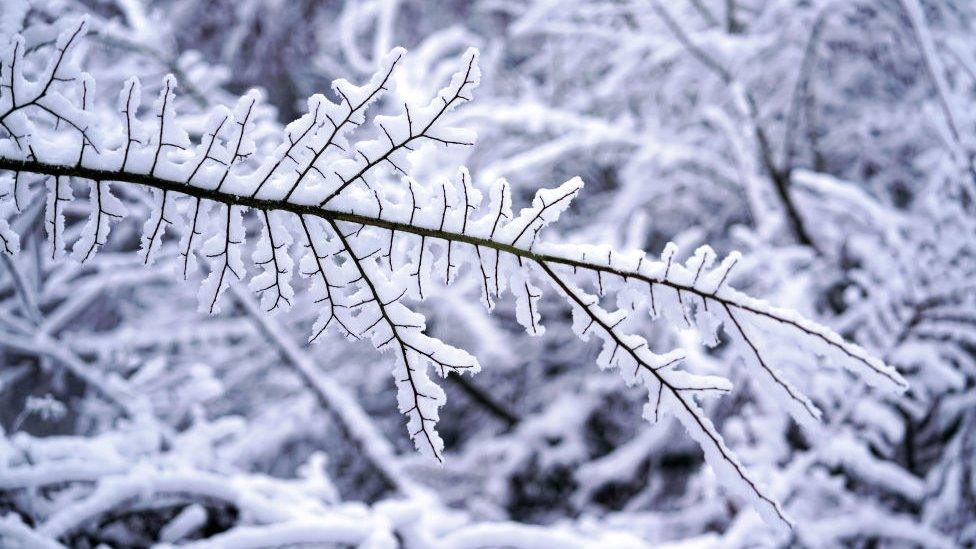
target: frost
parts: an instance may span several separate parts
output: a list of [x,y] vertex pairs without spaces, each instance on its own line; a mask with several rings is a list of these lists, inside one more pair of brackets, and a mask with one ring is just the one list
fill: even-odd
[[242,259],[242,250],[245,235],[242,218],[243,208],[236,206],[225,206],[219,214],[214,216],[211,223],[212,236],[205,241],[200,251],[201,255],[210,260],[209,274],[202,284],[198,296],[200,312],[214,313],[219,311],[218,299],[234,278],[240,280],[244,275],[244,265]]
[[[47,198],[45,224],[49,241],[52,249],[52,257],[56,258],[63,255],[65,246],[64,239],[65,223],[64,204],[71,201],[73,197],[70,184],[64,178],[58,177],[47,178],[46,186],[47,190]],[[97,192],[93,192],[93,198],[97,201]],[[95,240],[93,235],[92,240],[93,245]],[[92,229],[98,229],[101,227],[93,227]]]
[[[89,220],[82,230],[82,235],[76,242],[72,250],[72,258],[80,262],[85,262],[106,243],[109,235],[111,223],[122,219],[126,214],[126,210],[122,203],[111,194],[108,182],[94,181],[91,186],[90,195],[90,212]],[[60,199],[56,197],[51,199],[56,205]],[[63,230],[63,218],[60,222]],[[52,193],[57,194],[56,188]]]
[[294,297],[294,290],[291,285],[292,268],[294,263],[289,249],[292,243],[292,235],[286,224],[288,219],[280,212],[263,212],[264,228],[255,248],[253,262],[262,269],[262,273],[252,279],[250,288],[260,295],[263,308],[268,311],[290,308]]
[[163,190],[153,189],[153,204],[152,212],[145,224],[141,241],[141,252],[144,257],[144,263],[148,265],[153,263],[161,245],[166,229],[173,224],[173,216],[177,215],[178,208],[176,195]]
[[12,255],[16,255],[20,249],[20,239],[18,234],[10,227],[10,220],[17,209],[15,194],[17,192],[15,177],[9,176],[0,176],[0,243],[3,247],[3,252]]

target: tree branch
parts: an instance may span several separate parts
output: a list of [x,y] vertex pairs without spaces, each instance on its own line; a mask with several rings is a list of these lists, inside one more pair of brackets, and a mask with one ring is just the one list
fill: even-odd
[[527,260],[571,267],[623,278],[639,280],[652,286],[657,285],[695,296],[707,302],[712,302],[774,321],[820,341],[885,377],[898,386],[904,386],[904,382],[872,364],[863,351],[845,343],[836,341],[829,330],[797,321],[784,311],[760,309],[735,297],[722,296],[690,285],[680,284],[666,278],[657,278],[642,273],[637,269],[622,269],[598,263],[534,251],[515,245],[463,233],[437,229],[351,212],[347,212],[311,205],[235,195],[226,192],[190,186],[180,182],[142,174],[46,163],[34,160],[24,161],[0,157],[0,170],[21,171],[59,177],[76,177],[95,180],[127,182],[174,192],[233,206],[244,206],[263,211],[276,210],[317,217],[329,223],[344,222],[470,245],[479,248],[491,249]]

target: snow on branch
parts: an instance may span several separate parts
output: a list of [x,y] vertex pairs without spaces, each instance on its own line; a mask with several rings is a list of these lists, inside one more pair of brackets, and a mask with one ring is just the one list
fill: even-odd
[[[422,182],[410,177],[410,154],[425,145],[452,147],[473,144],[472,132],[450,126],[451,110],[470,100],[480,77],[476,51],[465,52],[455,75],[428,105],[403,104],[398,116],[374,116],[371,140],[349,143],[349,130],[367,123],[366,109],[392,90],[393,75],[405,51],[393,49],[368,83],[357,87],[343,80],[335,81],[336,104],[320,94],[308,99],[308,112],[286,127],[278,146],[263,156],[258,153],[252,113],[261,96],[252,91],[232,109],[215,109],[194,148],[175,115],[175,77],[166,77],[151,121],[139,119],[140,82],[127,80],[120,95],[121,131],[100,119],[86,104],[95,83],[72,64],[72,55],[87,28],[84,21],[67,26],[43,71],[32,82],[23,74],[24,42],[17,38],[3,54],[4,93],[0,97],[0,170],[12,175],[1,177],[5,217],[0,227],[7,253],[17,252],[9,221],[32,190],[17,186],[21,172],[47,176],[48,211],[46,223],[55,256],[65,245],[65,203],[72,200],[70,179],[91,181],[91,217],[73,248],[73,258],[84,262],[106,244],[111,223],[126,215],[122,202],[111,194],[110,185],[146,189],[154,194],[153,209],[145,224],[141,250],[146,264],[154,261],[168,229],[180,231],[177,269],[186,277],[196,256],[206,259],[208,275],[200,287],[200,309],[214,313],[229,285],[248,278],[265,311],[287,309],[297,297],[291,283],[298,248],[300,274],[311,279],[309,294],[322,310],[309,339],[315,341],[330,325],[349,338],[370,340],[378,349],[391,354],[399,408],[417,448],[441,461],[444,445],[435,428],[446,394],[428,375],[431,369],[442,377],[476,373],[481,367],[473,355],[428,335],[425,319],[410,306],[437,293],[437,285],[470,276],[478,280],[482,301],[489,309],[507,289],[515,298],[517,319],[531,335],[543,333],[539,302],[548,286],[571,307],[576,333],[584,340],[595,334],[602,342],[598,366],[617,369],[628,384],[640,384],[649,396],[644,415],[650,422],[672,413],[704,450],[707,461],[730,489],[749,500],[774,524],[791,524],[778,503],[729,448],[699,404],[702,399],[732,391],[729,380],[678,368],[684,358],[678,350],[657,355],[635,330],[638,310],[682,328],[694,328],[713,346],[723,330],[752,376],[803,425],[819,420],[819,408],[790,381],[791,372],[778,368],[787,351],[793,364],[799,347],[812,368],[839,364],[878,388],[901,392],[907,385],[896,371],[827,328],[734,290],[728,284],[740,256],[732,254],[715,266],[715,252],[703,246],[684,264],[675,261],[676,247],[669,245],[660,260],[603,246],[572,245],[541,237],[583,190],[578,177],[554,189],[539,190],[531,204],[515,215],[509,185],[500,179],[483,195],[462,167],[452,181]],[[245,216],[253,216],[263,229],[251,256],[258,273],[252,276],[245,261]]]

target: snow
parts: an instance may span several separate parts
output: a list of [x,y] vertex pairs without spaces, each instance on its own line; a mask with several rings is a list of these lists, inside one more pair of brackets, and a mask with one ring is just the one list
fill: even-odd
[[[91,211],[88,222],[82,230],[81,236],[75,243],[72,249],[72,259],[84,263],[102,246],[106,243],[110,232],[111,224],[125,217],[127,211],[121,201],[111,194],[109,183],[98,181],[92,182],[89,197]],[[63,232],[63,213],[59,213],[61,220],[53,223],[60,223]]]
[[244,273],[244,264],[242,258],[242,251],[245,235],[242,216],[244,212],[242,207],[235,206],[225,206],[220,213],[211,219],[207,233],[213,235],[204,242],[199,254],[207,258],[211,258],[209,274],[202,284],[198,295],[200,312],[213,313],[219,311],[219,299],[230,283],[232,278],[241,278]]
[[253,262],[261,267],[262,273],[251,279],[250,288],[261,296],[262,306],[266,311],[285,310],[291,307],[294,291],[290,282],[294,262],[289,249],[292,243],[292,234],[287,225],[291,218],[285,217],[279,212],[264,212],[264,228],[256,245],[252,258]]

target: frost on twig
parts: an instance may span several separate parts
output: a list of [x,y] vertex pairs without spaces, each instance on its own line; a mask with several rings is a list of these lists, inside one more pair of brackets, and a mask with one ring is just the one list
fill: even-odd
[[[252,114],[259,94],[245,95],[232,110],[217,108],[194,149],[175,116],[175,79],[167,76],[150,122],[137,117],[140,85],[134,78],[126,82],[120,97],[121,131],[90,113],[85,100],[94,83],[74,67],[71,57],[86,28],[85,21],[69,26],[57,43],[52,62],[32,82],[22,74],[23,42],[16,39],[3,55],[5,91],[0,99],[0,168],[4,203],[22,204],[25,198],[15,183],[20,172],[47,176],[47,225],[54,255],[65,247],[65,204],[72,200],[70,179],[91,181],[91,217],[72,249],[75,259],[86,260],[107,242],[110,226],[125,210],[109,188],[147,188],[154,196],[142,239],[144,263],[154,261],[168,231],[179,230],[177,269],[186,277],[197,254],[209,262],[209,273],[199,289],[200,309],[212,313],[219,310],[222,294],[234,281],[247,279],[265,311],[287,309],[298,297],[292,284],[296,258],[300,275],[310,280],[309,298],[321,308],[309,338],[314,341],[330,326],[351,339],[367,339],[392,357],[399,409],[407,418],[407,428],[418,449],[441,461],[444,445],[435,428],[446,395],[428,375],[475,374],[481,366],[469,353],[430,336],[424,317],[410,306],[436,293],[438,284],[474,276],[489,310],[506,290],[514,295],[517,320],[532,336],[545,330],[539,304],[548,287],[571,307],[575,332],[584,340],[595,335],[602,343],[598,366],[617,369],[627,383],[638,385],[649,395],[644,415],[650,422],[672,413],[703,449],[708,462],[730,489],[750,500],[772,523],[789,524],[785,511],[733,453],[701,407],[700,400],[732,391],[729,380],[681,369],[681,352],[655,353],[638,331],[638,313],[701,332],[704,341],[716,344],[722,329],[752,374],[801,423],[817,422],[821,413],[779,367],[781,351],[800,348],[809,368],[838,363],[879,388],[902,391],[906,384],[894,370],[827,328],[733,290],[729,283],[739,258],[734,253],[717,264],[713,250],[702,246],[684,263],[677,262],[675,246],[668,246],[659,260],[602,246],[569,245],[542,236],[584,189],[580,178],[538,192],[530,205],[516,214],[512,208],[512,193],[505,180],[494,183],[485,197],[462,168],[452,181],[417,181],[410,176],[410,154],[423,146],[454,147],[473,144],[472,132],[450,126],[451,110],[470,100],[480,77],[475,50],[466,51],[452,80],[426,105],[401,104],[396,116],[375,116],[367,128],[373,139],[351,143],[349,130],[368,123],[366,110],[384,94],[392,94],[394,71],[405,52],[396,48],[382,62],[373,79],[359,87],[340,79],[334,85],[336,103],[319,94],[309,99],[307,113],[286,127],[277,148],[259,156]],[[259,273],[251,277],[245,263],[245,216],[253,216],[262,229],[251,258]],[[16,239],[5,218],[0,230],[7,253],[16,253]],[[17,206],[2,210],[14,216]]]

